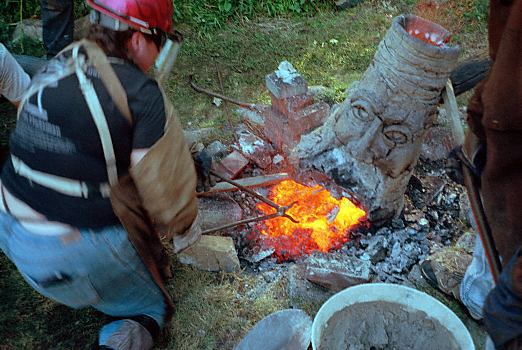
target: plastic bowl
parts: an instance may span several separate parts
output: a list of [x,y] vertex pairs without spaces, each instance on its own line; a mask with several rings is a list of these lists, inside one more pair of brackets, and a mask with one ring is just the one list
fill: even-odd
[[474,350],[475,346],[469,332],[462,322],[450,309],[440,302],[427,294],[405,286],[383,283],[374,283],[372,284],[364,284],[348,288],[336,294],[324,303],[315,317],[312,326],[312,346],[314,350],[337,350],[335,349],[325,349],[320,343],[322,333],[331,317],[337,312],[349,306],[357,303],[382,301],[394,303],[402,305],[409,309],[422,311],[426,313],[428,317],[436,320],[452,334],[461,350]]

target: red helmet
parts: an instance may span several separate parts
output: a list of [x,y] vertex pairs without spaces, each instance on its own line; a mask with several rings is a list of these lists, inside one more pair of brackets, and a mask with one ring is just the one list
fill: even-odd
[[173,20],[173,0],[87,0],[87,4],[97,11],[131,27],[146,33],[155,34],[160,30],[165,33],[171,33]]

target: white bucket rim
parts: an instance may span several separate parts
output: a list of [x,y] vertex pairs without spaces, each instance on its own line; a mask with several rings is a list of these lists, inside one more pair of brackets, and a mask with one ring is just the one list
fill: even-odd
[[327,321],[332,317],[332,315],[346,307],[357,303],[379,301],[384,301],[401,304],[409,308],[425,312],[428,316],[437,320],[452,334],[461,350],[476,350],[469,331],[455,313],[442,303],[428,294],[412,288],[400,285],[385,283],[369,283],[350,287],[334,295],[323,304],[316,315],[313,322],[312,329],[312,346],[313,350],[330,350],[320,348],[321,334]]

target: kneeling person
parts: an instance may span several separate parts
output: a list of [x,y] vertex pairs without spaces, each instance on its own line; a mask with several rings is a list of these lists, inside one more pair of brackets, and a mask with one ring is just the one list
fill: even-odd
[[118,319],[102,328],[97,345],[102,348],[121,349],[148,349],[153,346],[154,338],[171,316],[172,303],[162,282],[169,273],[168,258],[162,248],[161,238],[172,240],[175,252],[184,249],[199,237],[195,191],[196,171],[179,122],[155,80],[146,75],[172,31],[172,0],[87,0],[93,9],[92,24],[87,39],[70,45],[52,60],[41,74],[37,75],[21,103],[19,120],[11,139],[11,154],[1,174],[0,227],[0,247],[16,266],[26,281],[40,293],[60,303],[76,308],[91,306]]

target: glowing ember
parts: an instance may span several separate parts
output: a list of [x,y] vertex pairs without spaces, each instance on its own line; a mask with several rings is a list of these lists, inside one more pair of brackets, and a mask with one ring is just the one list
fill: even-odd
[[451,37],[450,33],[445,29],[441,26],[435,23],[429,21],[417,16],[416,16],[408,20],[405,29],[410,35],[415,37],[431,45],[436,46],[442,47],[448,43]]
[[[286,212],[300,223],[296,224],[283,216],[260,223],[258,228],[263,236],[263,241],[268,247],[273,248],[279,261],[295,258],[304,254],[309,254],[315,251],[327,252],[340,247],[349,240],[349,231],[366,219],[366,213],[347,198],[336,199],[324,188],[318,185],[314,187],[308,187],[287,179],[276,186],[270,191],[269,199],[281,206],[286,206],[295,202],[297,203]],[[274,214],[275,209],[263,203],[258,203],[257,208],[265,214]]]

